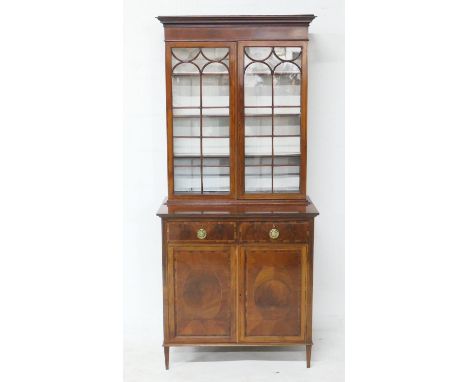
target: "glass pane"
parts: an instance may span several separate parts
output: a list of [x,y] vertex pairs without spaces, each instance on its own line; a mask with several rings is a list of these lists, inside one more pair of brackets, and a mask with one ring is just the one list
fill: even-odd
[[245,70],[244,83],[244,102],[245,106],[272,106],[272,81],[271,70],[269,66],[263,63],[255,63],[248,64],[248,66]]
[[230,121],[229,115],[227,116],[205,115],[203,117],[203,136],[205,137],[218,136],[229,137]]
[[203,165],[206,167],[229,167],[230,164],[229,157],[206,157],[204,158],[203,159]]
[[193,63],[183,63],[178,65],[173,69],[172,82],[172,105],[178,107],[189,107],[200,106],[200,77],[198,69]]
[[227,106],[226,108],[222,107],[218,107],[214,108],[203,108],[202,110],[202,114],[205,116],[220,116],[229,117],[230,115],[230,110]]
[[229,49],[227,48],[203,48],[202,50],[203,54],[206,58],[207,59],[213,61],[218,61],[229,58],[228,57]]
[[267,135],[271,136],[272,132],[272,108],[246,108],[245,111],[244,123],[246,136]]
[[245,166],[271,166],[272,164],[272,156],[254,156],[250,157],[245,157]]
[[275,157],[275,166],[299,166],[300,164],[300,157],[299,155],[296,155],[292,156],[281,156]]
[[174,62],[183,61],[191,61],[195,59],[200,53],[200,48],[173,48],[172,50],[173,60],[173,64]]
[[299,192],[299,182],[300,178],[299,173],[299,166],[289,167],[276,167],[275,165],[273,172],[273,192],[279,193],[284,192]]
[[204,176],[203,180],[204,186],[204,192],[219,192],[228,193],[230,189],[230,177],[228,176],[222,176],[208,177]]
[[228,66],[223,62],[213,62],[206,65],[202,68],[202,73],[208,75],[215,75],[228,74]]
[[273,137],[274,154],[275,156],[286,155],[300,155],[300,137]]
[[272,116],[245,116],[245,136],[263,136],[267,135],[271,136],[272,132]]
[[246,56],[253,60],[260,61],[266,60],[272,53],[272,47],[247,47],[246,46],[245,51]]
[[272,112],[272,108],[270,107],[246,107],[245,110],[245,115],[248,116],[269,116],[271,117]]
[[229,175],[230,171],[229,167],[203,167],[203,180],[204,192],[228,192],[230,188],[230,179]]
[[282,63],[275,68],[273,81],[274,89],[274,106],[300,106],[301,78],[299,69],[295,64],[287,62],[288,63]]
[[[275,109],[274,124],[274,133],[276,136],[281,135],[300,135],[300,116],[299,112],[295,114],[278,114],[277,111],[281,109]],[[297,109],[298,111],[301,109]]]
[[277,115],[287,115],[285,116],[292,115],[296,115],[300,116],[300,107],[281,107],[277,106],[276,108],[275,106],[274,114]]
[[174,157],[174,168],[177,167],[186,167],[191,166],[196,167],[200,167],[201,161],[202,160],[198,157]]
[[193,117],[177,115],[173,115],[173,133],[174,137],[179,136],[185,137],[188,136],[200,136],[200,116]]
[[300,151],[301,135],[301,81],[302,47],[247,47],[244,51],[244,101],[245,193],[299,192],[299,184],[301,165]]
[[198,107],[192,107],[188,108],[173,108],[172,113],[173,113],[173,117],[198,117],[199,119],[200,113],[200,108]]
[[272,166],[253,166],[251,167],[245,167],[245,192],[250,193],[268,192],[272,192]]
[[203,156],[229,156],[229,138],[203,138],[203,146],[202,148],[203,152]]
[[201,190],[201,176],[200,167],[174,167],[174,191],[177,192],[187,193],[200,192]]
[[174,191],[178,193],[193,193],[230,192],[230,153],[229,64],[229,48],[224,47],[216,48],[172,48],[172,104],[174,171]]
[[174,155],[179,156],[200,156],[200,138],[173,138],[173,147]]
[[300,176],[299,172],[300,170],[299,166],[286,166],[280,165],[282,166],[277,166],[275,162],[274,171],[274,176],[279,176],[277,177],[286,176]]
[[245,137],[245,155],[254,156],[268,155],[272,155],[272,137],[265,138],[259,137]]
[[297,60],[300,56],[302,52],[302,51],[301,47],[275,47],[274,50],[275,55],[281,60],[284,61],[293,61]]
[[229,74],[226,66],[220,63],[211,63],[204,67],[202,74],[202,102],[203,106],[214,107],[212,106],[221,107],[229,107]]
[[216,176],[228,176],[230,172],[230,168],[226,167],[204,166],[203,169],[203,175],[208,177],[211,176],[211,177]]

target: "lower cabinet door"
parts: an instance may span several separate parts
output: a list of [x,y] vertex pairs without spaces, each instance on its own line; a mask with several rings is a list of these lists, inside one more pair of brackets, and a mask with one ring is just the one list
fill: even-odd
[[272,246],[249,246],[241,247],[239,269],[240,303],[239,326],[240,342],[256,343],[269,342],[305,342],[307,274],[308,259],[307,254],[307,245],[274,245]]
[[235,246],[169,246],[168,251],[167,276],[168,316],[169,332],[170,341],[183,343],[198,342],[235,342],[237,338],[236,323],[237,307],[237,259]]

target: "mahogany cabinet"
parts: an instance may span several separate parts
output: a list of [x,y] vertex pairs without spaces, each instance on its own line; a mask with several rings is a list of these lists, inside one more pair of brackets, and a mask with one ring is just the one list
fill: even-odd
[[312,337],[312,295],[314,219],[319,213],[306,194],[307,134],[307,61],[308,27],[315,15],[296,15],[292,16],[158,16],[165,29],[168,196],[157,213],[162,220],[162,258],[164,305],[164,351],[167,369],[169,365],[169,348],[173,346],[216,345],[306,345],[307,368],[310,364]]

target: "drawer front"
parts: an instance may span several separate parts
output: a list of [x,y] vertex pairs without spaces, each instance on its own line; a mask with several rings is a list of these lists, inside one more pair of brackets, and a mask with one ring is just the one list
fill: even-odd
[[240,242],[253,242],[260,243],[264,242],[299,243],[305,243],[309,241],[309,222],[244,222],[240,224]]
[[175,242],[211,242],[215,241],[224,242],[234,242],[236,239],[236,223],[232,222],[208,222],[203,221],[199,222],[170,222],[167,224],[168,236],[168,240]]

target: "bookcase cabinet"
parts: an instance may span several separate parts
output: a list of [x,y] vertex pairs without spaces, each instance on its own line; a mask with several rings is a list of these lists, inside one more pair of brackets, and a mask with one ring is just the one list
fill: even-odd
[[312,340],[312,294],[314,219],[319,213],[306,194],[307,134],[307,63],[308,26],[315,16],[311,15],[284,16],[159,16],[165,30],[168,196],[157,213],[162,220],[162,252],[164,311],[164,355],[169,368],[169,347],[189,345],[306,345],[307,368],[310,364]]

